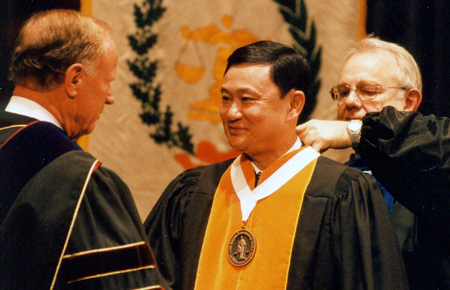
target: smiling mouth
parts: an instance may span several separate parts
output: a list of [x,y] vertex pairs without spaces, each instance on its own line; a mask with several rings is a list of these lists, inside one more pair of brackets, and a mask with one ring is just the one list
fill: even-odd
[[241,132],[245,130],[245,128],[239,127],[233,127],[229,126],[228,128],[230,133],[232,134],[236,134]]

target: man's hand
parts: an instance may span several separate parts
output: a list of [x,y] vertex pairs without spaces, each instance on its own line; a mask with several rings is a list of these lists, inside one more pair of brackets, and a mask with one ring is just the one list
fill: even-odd
[[309,120],[309,121],[296,127],[296,132],[302,142],[306,145],[310,145],[312,148],[321,153],[325,152],[328,148],[340,149],[350,147],[352,144],[350,136],[347,130],[348,122],[342,121]]

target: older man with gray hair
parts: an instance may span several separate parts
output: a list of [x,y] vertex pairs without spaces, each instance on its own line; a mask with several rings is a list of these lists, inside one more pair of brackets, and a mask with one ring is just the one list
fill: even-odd
[[[401,184],[417,184],[409,179],[414,175],[405,173],[415,169],[411,167],[412,161],[428,154],[422,153],[419,157],[418,152],[426,152],[432,145],[413,148],[420,143],[404,143],[404,140],[417,133],[412,121],[418,113],[416,112],[422,100],[422,85],[420,71],[413,57],[401,46],[372,37],[368,37],[359,42],[350,51],[341,73],[338,85],[332,88],[330,93],[337,104],[339,121],[312,120],[296,128],[301,140],[322,153],[329,148],[339,148],[354,147],[355,153],[350,157],[349,165],[367,172],[373,172],[378,181],[394,224],[407,270],[411,289],[449,289],[448,268],[443,266],[446,262],[434,254],[440,248],[438,244],[448,239],[441,234],[442,230],[434,211],[426,208],[436,209],[440,206],[429,206],[427,201],[432,195],[426,197],[429,191],[417,185],[412,190]],[[415,155],[408,154],[410,162],[404,162],[407,148],[414,149]],[[430,172],[439,167],[431,164],[426,171]],[[389,158],[391,166],[386,167],[382,160]],[[431,234],[437,241],[430,244]],[[430,132],[422,135],[422,140],[426,139]],[[363,126],[363,133],[370,132],[371,136],[360,133]],[[403,161],[392,156],[401,156]],[[372,147],[378,150],[367,150]],[[377,123],[376,127],[368,127]],[[425,157],[423,163],[428,163]],[[416,179],[423,179],[419,175]],[[362,122],[363,117],[367,122]],[[417,166],[417,172],[421,171]]]
[[4,111],[0,112],[0,289],[145,289],[163,289],[162,280],[159,275],[135,205],[128,187],[115,173],[101,166],[101,162],[80,148],[74,141],[81,136],[92,132],[105,104],[111,105],[115,102],[111,84],[115,77],[118,58],[117,50],[106,23],[72,10],[53,10],[36,14],[27,21],[21,31],[12,57],[11,78],[16,86],[11,100]]

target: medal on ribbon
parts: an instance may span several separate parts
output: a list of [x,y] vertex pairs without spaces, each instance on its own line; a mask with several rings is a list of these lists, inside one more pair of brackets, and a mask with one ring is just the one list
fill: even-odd
[[256,251],[256,241],[252,233],[247,230],[243,226],[243,228],[235,233],[230,240],[228,247],[228,258],[231,263],[235,266],[241,267],[249,263],[253,258]]
[[[242,217],[242,229],[237,231],[232,237],[228,245],[227,252],[228,260],[235,266],[241,267],[249,263],[254,257],[256,250],[256,240],[252,233],[244,228],[247,222],[251,213],[255,207],[258,201],[270,195],[286,183],[312,161],[318,158],[319,154],[310,147],[298,152],[291,158],[280,168],[259,185],[252,190],[249,188],[241,167],[241,159],[242,155],[237,158],[231,165],[231,180],[235,191],[240,201]],[[299,139],[292,149],[299,149],[301,145]]]

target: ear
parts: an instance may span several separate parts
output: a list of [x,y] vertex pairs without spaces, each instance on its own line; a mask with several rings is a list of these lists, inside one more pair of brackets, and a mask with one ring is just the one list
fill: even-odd
[[416,111],[420,105],[422,100],[422,95],[421,91],[415,88],[409,90],[404,94],[406,94],[405,99],[405,104],[404,111]]
[[303,92],[299,90],[292,89],[286,96],[287,99],[288,97],[290,102],[289,104],[289,108],[287,116],[287,120],[288,122],[294,120],[296,123],[299,116],[303,109],[305,102],[305,96]]
[[79,63],[74,63],[76,64],[73,64],[66,70],[64,82],[65,91],[69,97],[74,98],[76,97],[79,89],[83,81],[84,75],[84,69],[83,65]]

